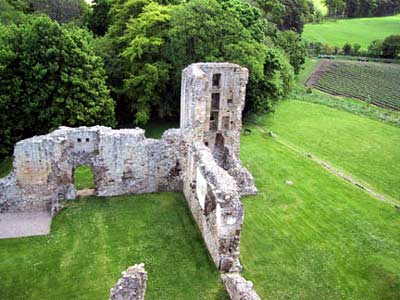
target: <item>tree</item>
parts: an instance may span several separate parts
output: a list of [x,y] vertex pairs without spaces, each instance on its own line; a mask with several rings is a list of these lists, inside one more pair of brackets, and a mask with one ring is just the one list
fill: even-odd
[[398,58],[400,55],[400,35],[393,35],[386,37],[382,44],[382,56],[386,58]]
[[23,2],[12,2],[5,0],[0,0],[0,24],[6,24],[21,23],[24,19],[25,15],[24,14],[24,9],[27,9],[27,5],[25,6],[24,7]]
[[381,16],[388,15],[393,15],[400,12],[400,2],[397,0],[325,0],[325,5],[328,7],[329,15],[333,17],[343,17],[343,16],[352,18],[355,17]]
[[[227,0],[220,3],[214,0],[197,0],[175,5],[163,5],[147,0],[126,0],[114,5],[111,10],[112,23],[101,44],[114,97],[117,101],[117,112],[120,124],[146,123],[153,114],[161,118],[178,115],[179,106],[181,71],[189,64],[200,61],[229,61],[250,68],[250,79],[248,90],[254,89],[255,93],[249,93],[247,108],[251,110],[261,109],[262,105],[255,105],[255,97],[263,98],[263,109],[268,111],[270,102],[274,101],[275,97],[280,97],[284,93],[272,91],[274,87],[290,87],[289,83],[277,85],[278,80],[291,80],[293,71],[285,55],[280,52],[279,56],[280,64],[270,65],[271,68],[281,68],[279,76],[274,73],[275,69],[271,69],[267,75],[264,71],[268,52],[265,44],[264,21],[259,10],[242,1]],[[267,85],[271,79],[277,84]]]
[[103,36],[106,32],[110,23],[110,11],[111,5],[110,0],[94,0],[92,4],[93,9],[92,13],[89,18],[88,24],[88,28],[95,34],[99,36]]
[[352,51],[352,45],[349,43],[345,43],[342,49],[343,50],[343,54],[346,55],[351,55]]
[[289,58],[289,62],[293,67],[295,75],[299,73],[302,67],[305,62],[306,54],[307,53],[305,45],[301,37],[301,35],[293,31],[286,31],[278,33],[278,37],[276,40],[276,44],[280,46],[285,52]]
[[83,0],[29,0],[33,10],[36,12],[46,14],[52,19],[57,21],[61,24],[71,22],[75,22],[81,26],[84,22],[84,18],[86,14],[87,6],[86,2]]
[[47,17],[31,17],[27,22],[20,25],[2,26],[0,32],[0,42],[2,46],[0,53],[0,109],[2,113],[0,117],[0,155],[8,154],[17,140],[39,134],[43,134],[62,125],[76,126],[83,125],[114,125],[114,104],[105,83],[105,74],[101,58],[95,55],[93,47],[92,38],[88,32],[74,26],[61,26]]

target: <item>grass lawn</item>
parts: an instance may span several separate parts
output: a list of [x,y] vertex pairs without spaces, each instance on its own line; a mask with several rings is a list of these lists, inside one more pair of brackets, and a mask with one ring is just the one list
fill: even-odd
[[[259,195],[245,198],[245,221],[241,245],[241,258],[244,265],[244,275],[253,282],[262,299],[347,300],[366,300],[373,299],[398,300],[400,293],[400,218],[399,211],[390,206],[371,197],[363,191],[332,175],[313,162],[291,151],[253,128],[253,135],[242,137],[241,157],[256,179]],[[294,107],[296,111],[298,103],[287,102],[276,114],[275,121]],[[297,129],[299,114],[291,120],[291,127]],[[336,138],[339,143],[337,147],[340,154],[341,137],[339,133]],[[303,113],[307,112],[309,104],[303,101]],[[322,135],[326,134],[324,122],[320,126]],[[295,184],[291,186],[285,184],[285,180],[292,180]],[[299,131],[309,132],[309,127],[302,127]],[[323,106],[319,106],[322,114],[325,110]],[[375,148],[379,150],[380,145],[374,144]],[[328,113],[328,126],[330,117]]]
[[262,125],[266,130],[270,130],[277,134],[279,138],[290,143],[327,161],[336,167],[350,173],[355,177],[367,183],[378,192],[400,199],[400,128],[338,110],[316,104],[300,101],[284,101],[277,108],[275,114],[259,120]]
[[75,171],[74,176],[75,181],[74,185],[77,190],[88,189],[94,189],[94,182],[93,173],[90,167],[90,166],[83,165],[78,167]]
[[373,40],[382,39],[390,35],[396,34],[400,34],[400,15],[395,16],[367,18],[344,19],[335,21],[326,21],[321,24],[306,24],[305,26],[303,35],[304,39],[310,42],[320,42],[335,46],[342,47],[347,42],[352,44],[359,43],[365,51]]
[[40,300],[85,299],[89,300],[108,299],[110,289],[120,277],[121,271],[136,263],[144,262],[149,278],[146,300],[200,300],[226,300],[227,297],[215,267],[208,256],[206,248],[185,204],[183,195],[176,193],[153,194],[106,198],[89,197],[79,201],[69,202],[68,207],[53,219],[51,236],[0,240],[0,298],[9,300],[18,299]]

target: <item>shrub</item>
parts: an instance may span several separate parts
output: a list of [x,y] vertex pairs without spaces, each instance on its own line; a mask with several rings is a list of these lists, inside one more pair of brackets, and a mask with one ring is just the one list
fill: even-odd
[[354,56],[356,56],[360,55],[360,53],[361,45],[357,43],[355,43],[352,48],[351,54]]
[[352,53],[352,45],[349,43],[345,43],[342,49],[343,50],[343,54],[346,55],[351,55]]
[[382,46],[382,56],[386,58],[399,58],[400,54],[400,35],[392,35],[384,39]]
[[373,57],[381,57],[382,55],[382,47],[383,41],[381,40],[376,40],[372,41],[368,48],[368,56]]

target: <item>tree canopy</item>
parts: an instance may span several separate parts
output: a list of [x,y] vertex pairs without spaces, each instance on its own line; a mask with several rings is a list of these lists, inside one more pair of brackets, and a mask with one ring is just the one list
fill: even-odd
[[20,25],[2,26],[0,32],[0,42],[2,46],[0,53],[0,109],[2,113],[0,117],[0,138],[1,142],[0,155],[6,154],[17,140],[37,134],[42,134],[61,125],[68,125],[72,126],[101,124],[108,125],[114,125],[114,103],[105,84],[105,74],[101,58],[95,55],[92,37],[88,32],[74,26],[62,26],[46,17],[34,17]]
[[[247,67],[250,71],[250,79],[248,89],[247,109],[253,111],[262,111],[269,110],[273,100],[283,96],[289,91],[293,77],[293,68],[288,62],[289,56],[296,51],[285,53],[285,49],[292,50],[287,44],[281,46],[273,43],[274,37],[267,38],[271,47],[280,47],[281,50],[271,51],[268,46],[266,32],[267,22],[258,8],[239,0],[195,0],[185,3],[174,3],[165,5],[149,0],[126,0],[114,5],[111,10],[112,22],[107,34],[100,43],[114,97],[117,102],[117,113],[120,123],[132,123],[132,115],[138,124],[147,122],[154,113],[159,117],[174,116],[179,110],[180,81],[182,69],[192,63],[200,61],[230,61]],[[296,70],[300,68],[301,60],[296,66]],[[269,69],[265,71],[267,64]],[[299,38],[298,43],[302,43]]]

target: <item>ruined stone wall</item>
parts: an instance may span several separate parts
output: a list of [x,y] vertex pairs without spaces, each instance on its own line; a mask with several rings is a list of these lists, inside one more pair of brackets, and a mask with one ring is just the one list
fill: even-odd
[[147,273],[144,268],[144,264],[138,264],[128,268],[126,271],[122,272],[122,278],[120,278],[114,287],[110,291],[110,300],[144,300],[147,286]]
[[99,196],[107,196],[164,191],[181,191],[186,149],[185,137],[180,130],[168,130],[160,140],[145,138],[143,129],[131,129],[113,130],[108,127],[89,127],[71,128],[63,127],[47,135],[35,137],[21,141],[16,146],[14,152],[13,172],[8,176],[0,181],[0,211],[49,210],[57,204],[59,200],[75,198],[75,191],[73,175],[76,168],[80,165],[90,165],[94,174],[95,188],[95,194]]
[[241,268],[239,260],[239,243],[243,220],[243,207],[236,182],[227,172],[219,166],[213,157],[211,150],[201,142],[196,142],[191,145],[188,155],[188,165],[186,173],[186,178],[184,182],[184,193],[193,216],[201,232],[207,247],[218,269],[224,272],[239,271]]
[[230,273],[228,274],[222,274],[221,276],[224,283],[226,289],[229,295],[231,300],[261,300],[260,296],[259,296],[254,289],[253,283],[244,279],[239,273]]
[[[27,210],[57,210],[61,199],[74,199],[76,194],[73,176],[75,169],[80,165],[89,165],[94,173],[95,194],[99,196],[107,196],[165,191],[183,191],[192,214],[201,232],[206,245],[217,268],[222,272],[240,272],[239,251],[240,238],[243,222],[243,205],[240,199],[241,195],[253,194],[257,192],[253,177],[242,165],[238,158],[242,125],[242,112],[245,102],[245,93],[248,76],[247,69],[231,63],[197,63],[189,66],[183,71],[181,97],[181,128],[169,130],[158,140],[145,138],[143,129],[127,129],[115,130],[105,127],[89,127],[71,128],[63,127],[47,135],[27,139],[17,143],[14,152],[14,168],[12,173],[0,181],[0,212]],[[241,286],[249,287],[239,279],[235,277],[226,281],[227,289],[232,291],[231,299],[258,299],[241,297]]]

